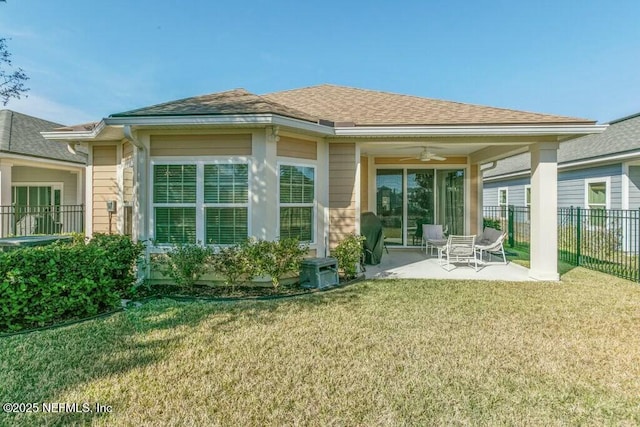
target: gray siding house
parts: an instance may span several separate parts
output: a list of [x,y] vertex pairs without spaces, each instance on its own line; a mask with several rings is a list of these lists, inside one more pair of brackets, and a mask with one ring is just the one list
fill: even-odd
[[82,231],[82,205],[84,201],[85,172],[87,160],[86,148],[75,149],[57,141],[47,141],[40,132],[61,128],[60,124],[5,109],[0,112],[0,236],[39,234]]
[[[609,122],[609,127],[604,132],[573,139],[560,144],[558,152],[558,207],[577,207],[595,209],[640,209],[640,113]],[[484,167],[483,180],[483,206],[530,206],[530,153],[523,153]]]

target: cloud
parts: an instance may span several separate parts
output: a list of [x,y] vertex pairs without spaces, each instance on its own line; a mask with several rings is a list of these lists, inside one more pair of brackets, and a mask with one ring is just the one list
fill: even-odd
[[5,108],[43,119],[66,125],[77,124],[99,120],[101,118],[80,110],[74,107],[58,103],[34,93],[30,92],[28,96],[20,99],[11,99],[7,105],[0,108]]

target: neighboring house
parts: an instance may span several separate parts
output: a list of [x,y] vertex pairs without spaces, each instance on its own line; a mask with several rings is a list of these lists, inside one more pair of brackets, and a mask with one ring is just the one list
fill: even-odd
[[9,110],[0,110],[0,236],[39,234],[82,231],[83,221],[82,207],[85,192],[84,185],[87,154],[82,152],[70,153],[66,144],[55,141],[47,141],[40,133],[58,128],[62,125]]
[[[578,207],[592,209],[640,209],[640,113],[610,122],[607,130],[599,134],[589,135],[561,143],[558,152],[558,184],[557,189],[558,207]],[[531,206],[530,163],[530,153],[523,153],[497,162],[494,168],[486,169],[484,174],[483,206]]]
[[590,120],[473,105],[331,85],[321,85],[258,96],[241,89],[173,101],[116,114],[103,119],[91,128],[68,128],[42,134],[49,140],[88,143],[87,192],[87,233],[108,231],[110,221],[115,230],[149,242],[149,253],[160,252],[172,244],[186,242],[218,245],[237,243],[249,236],[270,240],[291,236],[309,242],[312,253],[323,256],[348,233],[359,233],[361,212],[374,211],[381,218],[388,245],[409,246],[421,244],[413,239],[418,222],[444,223],[453,234],[477,234],[482,227],[482,165],[524,151],[534,152],[531,162],[536,171],[531,190],[533,199],[540,198],[539,209],[532,209],[531,277],[558,280],[556,256],[547,243],[556,232],[555,199],[543,197],[547,188],[556,186],[556,154],[558,142],[605,130]]

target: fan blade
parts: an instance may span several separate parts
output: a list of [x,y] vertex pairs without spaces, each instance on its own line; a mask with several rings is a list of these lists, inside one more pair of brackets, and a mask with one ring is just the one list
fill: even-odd
[[442,161],[446,160],[446,157],[444,157],[436,155],[432,155],[428,157],[430,158],[430,159],[438,161]]
[[419,157],[412,157],[408,158],[404,158],[398,160],[400,161],[404,161],[411,160],[419,159]]

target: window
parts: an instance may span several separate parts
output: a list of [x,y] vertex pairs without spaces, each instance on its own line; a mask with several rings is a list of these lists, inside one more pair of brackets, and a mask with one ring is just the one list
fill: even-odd
[[525,185],[525,201],[524,203],[526,207],[530,207],[531,203],[531,189],[530,185]]
[[230,244],[239,243],[248,237],[248,164],[210,164],[204,166],[204,191],[205,213],[205,243],[210,244]]
[[295,238],[305,242],[313,242],[315,225],[314,211],[315,201],[315,167],[311,166],[279,165],[279,200],[280,204],[279,215],[280,238]]
[[505,218],[507,217],[508,195],[508,189],[506,188],[499,188],[498,191],[498,203],[500,207],[500,216],[501,218]]
[[609,207],[610,202],[609,195],[610,180],[608,178],[604,179],[591,179],[585,180],[585,208],[591,210],[585,214],[589,216],[589,221],[592,226],[604,226],[606,222],[606,211]]
[[207,244],[232,244],[239,243],[248,237],[248,165],[244,163],[207,164],[201,163],[192,164],[155,164],[153,174],[153,198],[155,218],[155,241],[160,244],[170,244],[193,243],[203,241]]

